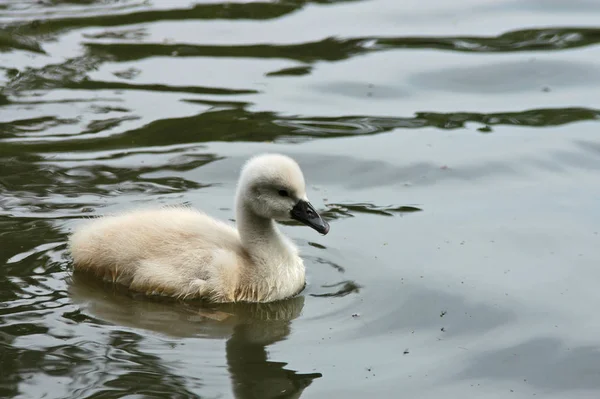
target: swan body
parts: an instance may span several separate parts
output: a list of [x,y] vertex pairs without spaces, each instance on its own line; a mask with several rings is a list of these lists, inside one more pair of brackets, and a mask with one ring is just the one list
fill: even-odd
[[329,226],[313,208],[306,196],[304,177],[297,163],[288,157],[276,154],[267,154],[252,158],[243,167],[238,183],[236,197],[236,228],[189,207],[172,207],[136,210],[118,215],[96,218],[78,228],[68,239],[75,270],[92,273],[99,277],[128,287],[132,290],[152,295],[163,295],[181,298],[203,298],[215,302],[270,302],[294,296],[305,287],[305,268],[296,246],[278,230],[275,222],[293,219],[300,221],[323,234],[328,234]]

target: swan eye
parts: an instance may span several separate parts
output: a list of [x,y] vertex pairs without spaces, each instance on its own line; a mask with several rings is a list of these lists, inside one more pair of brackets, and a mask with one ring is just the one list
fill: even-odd
[[278,191],[278,192],[281,197],[288,197],[289,195],[288,191],[283,189],[281,190]]

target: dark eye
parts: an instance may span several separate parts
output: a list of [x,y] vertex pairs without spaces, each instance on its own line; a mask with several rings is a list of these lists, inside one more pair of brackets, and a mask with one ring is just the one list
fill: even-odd
[[288,197],[289,195],[288,191],[283,189],[278,191],[279,195],[283,197]]

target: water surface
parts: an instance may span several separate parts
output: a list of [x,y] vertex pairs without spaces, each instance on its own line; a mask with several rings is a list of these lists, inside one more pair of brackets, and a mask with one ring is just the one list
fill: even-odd
[[[0,396],[10,398],[335,398],[392,397],[423,398],[596,398],[600,393],[600,319],[594,305],[599,302],[600,188],[599,91],[600,79],[600,6],[594,1],[501,0],[423,1],[276,1],[272,2],[90,1],[7,1],[0,8]],[[281,228],[297,242],[307,265],[308,287],[299,297],[273,304],[212,306],[144,298],[114,287],[72,275],[66,244],[68,233],[85,218],[147,205],[190,204],[223,219],[234,220],[233,195],[240,165],[250,156],[263,151],[278,151],[296,157],[307,177],[309,196],[331,223],[331,232],[324,237],[307,228],[286,225]]]

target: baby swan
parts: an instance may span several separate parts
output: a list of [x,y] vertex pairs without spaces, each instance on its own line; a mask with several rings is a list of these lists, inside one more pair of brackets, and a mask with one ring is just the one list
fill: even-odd
[[289,157],[276,154],[266,154],[252,158],[243,166],[238,183],[235,203],[236,209],[237,229],[188,207],[173,207],[135,211],[119,215],[97,218],[76,230],[68,240],[76,271],[86,271],[139,292],[183,298],[203,298],[216,302],[270,302],[294,296],[305,287],[305,268],[295,245],[279,231],[274,221],[298,220],[323,234],[328,234],[329,226],[308,201],[303,174],[297,163]]

